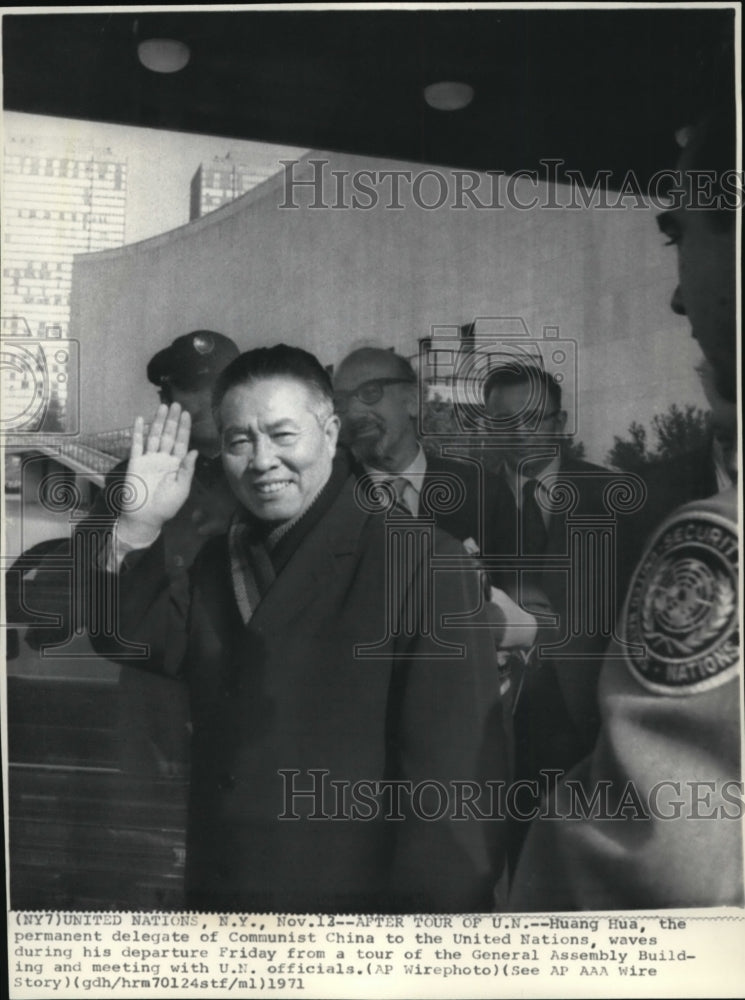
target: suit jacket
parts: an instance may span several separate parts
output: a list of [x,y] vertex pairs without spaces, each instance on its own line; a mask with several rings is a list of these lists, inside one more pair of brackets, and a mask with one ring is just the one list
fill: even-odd
[[[472,537],[478,543],[480,536],[480,500],[482,491],[480,470],[477,466],[469,462],[451,458],[446,458],[426,452],[426,470],[420,489],[419,517],[433,520],[437,527],[460,542]],[[352,458],[352,465],[357,476],[363,476],[366,472],[361,464]]]
[[[482,491],[479,470],[476,466],[468,462],[428,454],[426,471],[423,486],[423,493],[436,501],[438,485],[442,487],[441,502],[435,505],[434,520],[438,527],[460,541],[472,538],[479,544],[480,538],[480,499]],[[451,493],[453,479],[458,481],[462,490],[461,496],[453,494],[450,503],[448,498]],[[452,509],[446,508],[452,504]]]
[[[603,494],[611,471],[584,461],[562,458],[557,481],[576,488],[576,503],[571,511],[550,514],[543,562],[532,563],[533,570],[492,571],[492,583],[506,591],[525,606],[530,606],[530,592],[539,592],[558,619],[556,627],[541,626],[537,643],[549,646],[568,636],[570,641],[561,649],[562,658],[554,658],[549,647],[525,677],[516,716],[516,776],[533,778],[541,768],[569,768],[591,749],[598,731],[600,719],[597,701],[597,684],[602,660],[610,636],[603,630],[588,628],[579,635],[570,635],[570,576],[566,569],[552,565],[552,559],[569,560],[569,519],[609,517]],[[503,474],[488,474],[485,485],[485,556],[516,555],[518,550],[519,525],[514,495]],[[625,584],[642,540],[634,529],[635,518],[616,517],[615,528],[614,609],[625,591]],[[573,556],[573,571],[581,561]],[[520,599],[519,583],[524,589]]]
[[[219,909],[299,911],[462,911],[488,909],[503,860],[502,825],[469,819],[422,821],[404,806],[405,820],[384,819],[380,809],[369,819],[323,819],[343,808],[327,781],[348,782],[347,796],[356,783],[398,778],[412,782],[505,779],[506,753],[496,673],[492,667],[492,639],[488,629],[441,628],[442,613],[473,611],[480,603],[477,573],[437,572],[429,611],[443,640],[461,645],[445,654],[423,625],[423,608],[415,601],[427,569],[418,557],[402,571],[388,575],[385,519],[361,510],[353,495],[354,477],[350,476],[326,513],[305,535],[245,626],[233,595],[226,538],[212,539],[199,554],[191,574],[191,594],[186,615],[169,598],[157,541],[119,581],[121,635],[150,646],[144,668],[168,671],[177,663],[189,684],[193,727],[191,780],[187,846],[187,887],[193,904]],[[354,647],[378,643],[375,658],[362,658]],[[412,628],[398,627],[406,609],[414,615]],[[326,796],[289,794],[318,789],[325,782]],[[299,818],[279,820],[289,805]],[[117,653],[99,639],[99,646],[111,656]]]

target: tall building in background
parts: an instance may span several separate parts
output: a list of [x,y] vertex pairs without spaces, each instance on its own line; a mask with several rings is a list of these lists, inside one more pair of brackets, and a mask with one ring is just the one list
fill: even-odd
[[4,166],[2,297],[3,336],[66,337],[69,333],[70,293],[73,255],[120,246],[124,243],[127,178],[126,158],[118,157],[109,147],[96,147],[68,141],[62,136],[57,139],[28,136],[8,136],[5,143]]
[[76,332],[70,330],[70,301],[73,255],[121,246],[124,242],[127,181],[127,162],[110,149],[67,140],[64,136],[44,138],[31,135],[8,135],[5,140],[3,185],[2,284],[0,307],[3,346],[1,387],[3,400],[0,422],[1,432],[55,431],[75,432],[78,414],[76,342],[66,342]]
[[255,164],[241,161],[238,154],[229,153],[224,157],[215,157],[210,161],[202,162],[191,180],[190,221],[193,221],[244,194],[276,172],[277,167],[260,167]]

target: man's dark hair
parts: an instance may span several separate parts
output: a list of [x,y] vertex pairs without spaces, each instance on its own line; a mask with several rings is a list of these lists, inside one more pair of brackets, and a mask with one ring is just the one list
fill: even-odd
[[217,412],[225,395],[231,388],[259,380],[277,377],[290,378],[302,383],[323,403],[328,403],[329,408],[333,408],[333,391],[329,375],[314,355],[302,349],[284,344],[278,344],[272,347],[257,348],[239,355],[221,373],[214,387],[212,398],[212,409]]
[[552,406],[557,410],[561,410],[562,394],[561,387],[555,377],[543,368],[533,364],[526,364],[518,360],[513,362],[504,362],[490,372],[486,377],[483,387],[483,401],[487,405],[489,396],[494,389],[514,385],[530,385],[534,393],[540,387],[540,398],[544,400],[550,400]]

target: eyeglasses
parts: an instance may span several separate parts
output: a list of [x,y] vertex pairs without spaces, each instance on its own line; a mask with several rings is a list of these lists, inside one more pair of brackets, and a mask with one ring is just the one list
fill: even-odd
[[337,413],[343,413],[347,411],[351,397],[355,398],[366,405],[373,405],[381,400],[386,386],[396,384],[414,384],[411,379],[403,378],[380,378],[366,381],[353,390],[345,391],[339,391],[334,394],[334,405]]

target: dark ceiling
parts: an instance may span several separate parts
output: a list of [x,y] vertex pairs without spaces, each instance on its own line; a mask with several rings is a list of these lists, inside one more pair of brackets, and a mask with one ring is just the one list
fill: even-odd
[[[161,128],[505,172],[537,167],[541,158],[558,158],[589,176],[599,170],[611,170],[617,182],[631,168],[642,181],[674,158],[673,128],[690,120],[704,103],[732,99],[734,10],[668,7],[644,10],[419,10],[261,11],[142,13],[5,14],[3,21],[5,107],[10,110]],[[155,74],[138,64],[136,40],[147,37],[172,37],[188,43],[193,57],[185,70],[173,75]],[[476,97],[466,110],[444,113],[426,107],[422,87],[440,80],[461,80],[474,86]]]

